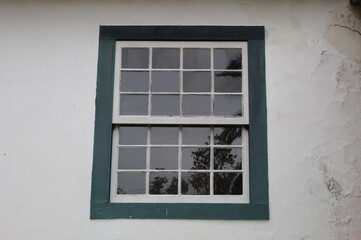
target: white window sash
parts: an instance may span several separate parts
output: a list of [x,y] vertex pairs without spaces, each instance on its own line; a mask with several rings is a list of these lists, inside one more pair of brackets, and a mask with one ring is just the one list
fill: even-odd
[[[113,116],[112,121],[114,125],[204,125],[213,126],[217,125],[249,125],[248,90],[248,55],[246,42],[196,42],[140,41],[117,41],[116,45],[113,106]],[[180,69],[153,69],[156,71],[210,71],[212,76],[211,92],[207,93],[195,93],[183,92],[182,85],[183,76],[180,77],[180,91],[176,94],[185,95],[192,94],[201,95],[203,94],[210,95],[212,103],[215,95],[242,95],[243,107],[242,112],[242,116],[150,116],[151,108],[150,98],[153,93],[150,86],[148,91],[143,94],[149,94],[148,111],[148,116],[133,116],[119,115],[120,103],[120,96],[126,92],[120,93],[120,72],[123,70],[132,71],[130,68],[122,69],[120,50],[124,47],[134,47],[149,48],[150,60],[149,67],[142,69],[132,69],[138,71],[147,71],[151,72],[152,60],[152,48],[156,47],[175,48],[180,48]],[[216,146],[219,147],[242,147],[242,170],[212,170],[213,166],[213,151],[212,149],[210,162],[211,166],[209,170],[181,170],[181,151],[179,151],[178,160],[178,170],[161,170],[165,172],[178,172],[178,195],[153,195],[149,194],[149,173],[158,171],[150,169],[149,157],[150,142],[148,138],[147,146],[147,158],[146,169],[136,170],[118,170],[119,138],[119,132],[117,127],[113,127],[113,133],[112,160],[110,202],[155,203],[249,203],[249,174],[248,131],[242,126],[242,146]],[[215,172],[237,172],[242,173],[243,185],[243,195],[214,195],[213,190],[213,181]],[[181,195],[181,172],[210,172],[210,195]],[[130,194],[118,195],[117,190],[118,172],[146,172],[146,194]],[[242,70],[213,69],[213,48],[242,48]],[[225,71],[242,72],[242,93],[214,93],[214,71]],[[183,48],[204,48],[211,49],[211,69],[183,69]],[[183,147],[186,145],[171,145],[174,147]],[[213,148],[213,139],[208,147]],[[180,100],[180,112],[182,103]],[[132,94],[142,94],[140,93],[129,93]],[[179,137],[182,138],[181,131]],[[160,94],[168,94],[163,92]]]

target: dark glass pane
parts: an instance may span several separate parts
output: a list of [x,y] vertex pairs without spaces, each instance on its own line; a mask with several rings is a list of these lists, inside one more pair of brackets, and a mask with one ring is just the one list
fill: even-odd
[[138,72],[126,71],[122,71],[121,74],[121,81],[120,88],[121,92],[145,92],[149,91],[149,83],[148,79],[149,77],[149,73],[147,72]]
[[150,194],[178,194],[178,173],[174,172],[150,172],[149,191]]
[[151,127],[151,144],[178,144],[179,127]]
[[119,127],[119,145],[143,145],[147,144],[147,127],[140,126],[138,127],[133,126],[131,127],[126,126],[122,127]]
[[214,81],[214,91],[217,92],[242,92],[242,73],[240,72],[215,72]]
[[214,173],[214,194],[217,195],[242,195],[243,193],[242,178],[242,173]]
[[191,173],[181,173],[182,180],[181,185],[181,190],[183,195],[209,195],[210,193],[210,173],[193,173],[189,172]]
[[189,145],[193,144],[196,145],[209,145],[210,139],[210,128],[208,127],[183,127],[182,130],[183,141],[182,144]]
[[214,49],[214,68],[217,69],[241,69],[242,67],[242,50],[240,49]]
[[209,169],[210,167],[210,148],[191,148],[185,147],[187,148],[182,148],[182,169]]
[[210,92],[211,90],[211,73],[209,72],[184,72],[183,75],[183,91],[186,92]]
[[145,194],[145,173],[141,172],[122,172],[118,174],[117,194]]
[[148,68],[149,66],[149,49],[147,48],[123,48],[122,51],[122,68]]
[[168,148],[163,147],[163,148],[156,147],[152,147],[150,150],[150,168],[153,169],[163,170],[172,169],[178,169],[178,148]]
[[120,98],[120,115],[148,115],[148,95],[121,95]]
[[238,170],[242,169],[242,149],[240,148],[214,148],[214,169],[219,170]]
[[120,147],[119,150],[118,165],[118,169],[145,169],[146,167],[146,148],[126,148]]
[[179,92],[179,72],[152,72],[152,91],[155,92]]
[[177,48],[153,48],[153,52],[152,59],[153,68],[158,69],[178,69],[180,65],[180,50]]
[[183,68],[188,69],[209,69],[210,67],[210,49],[184,49],[183,52]]
[[214,115],[235,116],[242,116],[242,96],[234,96],[220,95],[214,97]]
[[183,115],[210,115],[211,100],[209,95],[203,96],[197,96],[191,95],[193,96],[183,96]]
[[174,116],[178,116],[180,115],[179,108],[180,108],[179,103],[180,98],[179,95],[152,95],[152,115]]
[[242,143],[242,127],[236,127],[230,126],[232,127],[214,127],[214,144],[217,145],[241,145]]

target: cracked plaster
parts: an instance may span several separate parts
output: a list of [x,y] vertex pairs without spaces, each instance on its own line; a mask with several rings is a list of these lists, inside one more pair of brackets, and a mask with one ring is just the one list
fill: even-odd
[[[329,204],[331,213],[328,220],[334,227],[336,236],[335,239],[347,239],[358,240],[361,235],[361,200],[360,195],[361,175],[361,82],[360,63],[346,55],[346,58],[342,57],[333,79],[335,81],[334,98],[330,101],[330,105],[326,108],[323,130],[328,132],[329,140],[324,142],[313,149],[311,158],[313,162],[318,168],[323,178],[314,178],[311,184],[311,193]],[[327,64],[328,58],[333,58],[336,56],[328,55],[321,64]]]

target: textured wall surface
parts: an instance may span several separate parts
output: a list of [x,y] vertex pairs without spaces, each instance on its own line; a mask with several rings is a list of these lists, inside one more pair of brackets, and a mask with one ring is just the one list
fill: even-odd
[[[106,240],[127,239],[245,239],[270,240],[361,240],[361,6],[351,6],[347,0],[321,1],[212,0],[116,1],[6,1],[0,0],[0,239],[8,240],[21,239],[51,240],[76,239]],[[97,60],[99,25],[122,25],[168,24],[199,25],[264,25],[266,29],[266,43],[269,168],[270,212],[271,219],[267,221],[129,220],[93,220],[89,219]]]

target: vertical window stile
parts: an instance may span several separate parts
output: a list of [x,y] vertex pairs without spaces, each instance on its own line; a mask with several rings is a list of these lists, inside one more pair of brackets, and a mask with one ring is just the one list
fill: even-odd
[[179,84],[180,88],[179,86],[180,92],[180,115],[182,118],[183,114],[183,71],[184,73],[183,64],[183,53],[184,49],[182,48],[180,48],[180,64],[179,79],[180,77],[179,81],[181,82]]
[[150,169],[150,147],[151,135],[150,126],[147,126],[147,140],[146,157],[146,180],[145,178],[146,184],[146,195],[149,195],[149,187]]
[[148,65],[149,73],[149,84],[148,107],[148,116],[151,116],[152,107],[151,109],[152,103],[152,48],[149,48],[149,67]]
[[211,48],[211,77],[211,116],[215,115],[214,114],[214,50],[215,49]]
[[179,126],[179,130],[178,149],[178,195],[179,197],[182,193],[182,170],[181,172],[182,164],[182,148],[181,150],[182,142],[182,126]]
[[210,140],[210,195],[213,196],[214,194],[214,129],[215,128],[211,127]]

